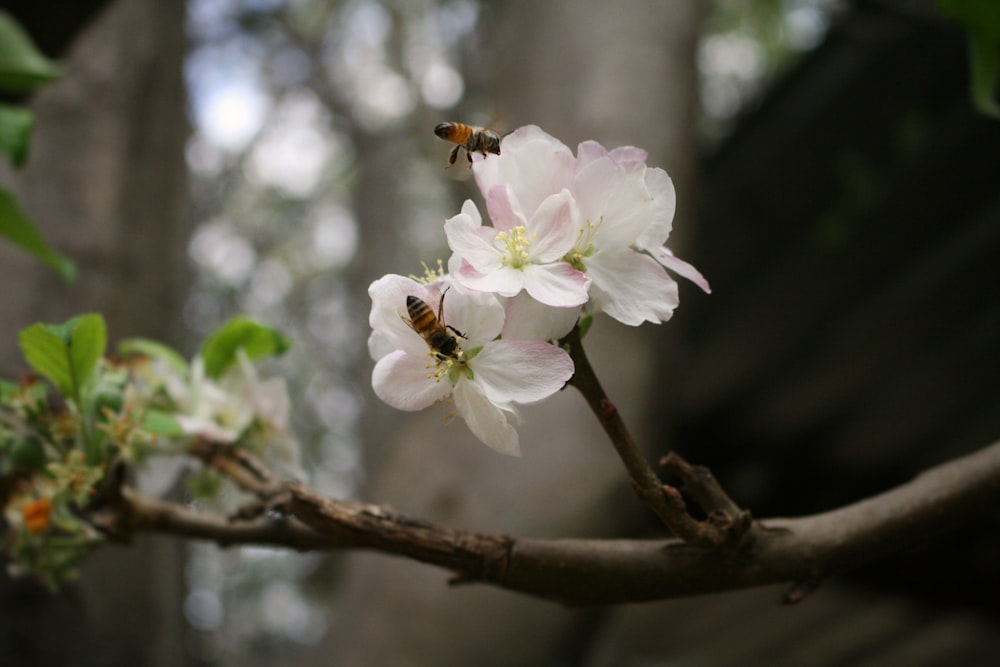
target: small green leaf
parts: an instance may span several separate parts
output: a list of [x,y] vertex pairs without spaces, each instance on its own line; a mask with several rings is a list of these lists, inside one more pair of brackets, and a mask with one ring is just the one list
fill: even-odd
[[180,425],[172,418],[170,414],[162,411],[154,410],[149,410],[146,414],[143,423],[143,430],[154,435],[160,435],[170,437],[178,437],[183,436],[185,432]]
[[276,330],[261,324],[247,317],[237,317],[230,320],[210,336],[203,346],[201,353],[205,363],[206,374],[211,378],[217,378],[237,362],[237,352],[242,348],[250,359],[254,360],[269,356],[277,356],[283,354],[291,345],[291,340]]
[[99,359],[104,356],[107,344],[106,324],[102,316],[95,314],[86,314],[73,319],[78,319],[77,326],[71,336],[70,342],[72,350],[72,363],[76,377],[82,382],[91,375]]
[[37,372],[47,378],[67,398],[79,399],[79,390],[92,373],[106,346],[106,327],[101,315],[89,314],[73,318],[65,323],[57,325],[35,324],[19,332],[19,342],[26,360]]
[[0,89],[8,93],[20,94],[27,93],[60,76],[60,71],[57,65],[40,53],[27,34],[7,12],[0,10]]
[[1000,118],[1000,103],[997,98],[997,94],[1000,89],[1000,3],[995,0],[939,0],[938,4],[941,12],[964,25],[968,33],[970,60],[970,77],[971,95],[974,105],[981,113],[996,118]]
[[67,344],[63,337],[54,332],[43,323],[37,323],[19,332],[19,342],[25,359],[34,370],[47,379],[65,396],[72,396],[74,392],[74,383],[71,375]]
[[13,196],[5,188],[0,187],[0,235],[34,256],[58,272],[66,282],[71,282],[75,275],[75,265],[71,260],[55,252],[48,244],[25,214]]
[[19,167],[23,166],[27,158],[29,142],[33,125],[33,114],[25,108],[0,104],[0,151],[6,154],[14,166]]

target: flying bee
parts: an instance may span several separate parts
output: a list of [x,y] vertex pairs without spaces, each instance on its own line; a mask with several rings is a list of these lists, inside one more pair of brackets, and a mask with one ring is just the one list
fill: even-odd
[[458,122],[444,122],[437,125],[434,129],[435,134],[442,139],[456,144],[450,153],[448,168],[456,162],[460,150],[464,148],[470,165],[472,164],[472,153],[477,152],[481,153],[484,157],[489,153],[500,155],[500,136],[495,132],[491,130]]
[[442,292],[437,315],[428,304],[416,296],[408,295],[406,302],[408,318],[403,318],[408,325],[423,338],[435,356],[442,359],[447,358],[458,359],[461,351],[458,346],[458,342],[454,334],[464,338],[463,334],[456,329],[443,323],[443,303],[445,294]]

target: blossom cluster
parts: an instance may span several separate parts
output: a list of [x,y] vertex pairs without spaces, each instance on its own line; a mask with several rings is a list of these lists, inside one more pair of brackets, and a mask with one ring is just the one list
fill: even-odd
[[[459,213],[445,222],[444,228],[452,254],[447,269],[424,281],[391,274],[372,283],[369,350],[376,362],[372,378],[375,393],[388,404],[401,410],[418,410],[449,399],[477,437],[491,447],[506,454],[519,455],[516,405],[537,402],[558,391],[574,374],[569,354],[552,342],[568,334],[581,317],[603,313],[627,325],[665,322],[678,304],[678,286],[666,269],[688,278],[708,293],[709,285],[695,268],[678,258],[664,245],[671,230],[677,200],[672,182],[664,170],[646,166],[647,152],[631,146],[609,150],[591,140],[580,144],[575,155],[568,147],[536,126],[524,126],[503,138],[500,155],[475,155],[472,168],[491,224],[485,224],[479,206],[467,199]],[[433,309],[430,318],[423,308],[417,321],[403,307],[411,302]],[[454,340],[445,351],[433,341]]]
[[[30,374],[16,383],[0,379],[0,477],[7,489],[0,507],[3,549],[11,575],[31,574],[53,588],[75,576],[78,563],[103,537],[87,517],[101,508],[95,503],[112,461],[138,465],[138,485],[146,492],[157,494],[170,490],[190,463],[181,456],[198,443],[257,450],[286,468],[295,468],[296,446],[288,429],[289,399],[282,378],[260,379],[253,360],[282,353],[289,343],[277,332],[245,318],[235,318],[216,331],[190,363],[165,345],[144,339],[122,340],[114,357],[105,357],[106,331],[103,317],[89,313],[59,325],[37,324],[20,331],[19,342],[32,369],[50,383]],[[189,489],[199,495],[213,488],[210,467],[188,478]],[[50,388],[60,396],[50,401]]]

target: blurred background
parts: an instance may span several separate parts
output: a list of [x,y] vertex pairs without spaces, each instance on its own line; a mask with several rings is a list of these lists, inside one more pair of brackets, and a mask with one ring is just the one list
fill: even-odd
[[[506,131],[535,123],[573,148],[582,140],[644,147],[677,184],[679,205],[669,246],[712,281],[712,296],[681,280],[681,305],[670,323],[633,329],[600,319],[587,339],[588,351],[609,392],[653,460],[670,449],[711,468],[735,498],[757,516],[795,516],[831,509],[905,481],[924,468],[993,442],[1000,431],[1000,160],[1000,125],[970,108],[966,35],[928,0],[509,1],[461,0],[113,0],[52,3],[4,2],[47,54],[64,62],[67,75],[32,99],[37,126],[27,170],[2,174],[54,246],[78,260],[81,274],[70,287],[29,258],[0,245],[0,376],[15,377],[24,371],[15,342],[19,328],[93,309],[106,315],[112,337],[152,336],[193,354],[203,336],[234,314],[246,313],[280,328],[296,341],[291,352],[265,369],[288,378],[304,471],[315,488],[335,498],[359,498],[454,527],[537,537],[659,536],[663,530],[630,495],[622,467],[581,398],[568,391],[525,411],[521,459],[509,461],[476,442],[461,423],[445,426],[445,409],[403,415],[379,403],[370,390],[366,286],[385,273],[416,274],[448,253],[441,224],[469,197],[482,203],[463,159],[446,172],[448,146],[432,135],[438,121],[458,120]],[[147,536],[97,553],[78,582],[55,597],[28,581],[0,579],[0,665],[688,665],[987,664],[1000,653],[998,511],[985,507],[943,540],[827,581],[800,606],[780,607],[780,587],[609,609],[571,609],[483,587],[448,587],[448,573],[376,554],[293,554],[262,548],[227,549]]]

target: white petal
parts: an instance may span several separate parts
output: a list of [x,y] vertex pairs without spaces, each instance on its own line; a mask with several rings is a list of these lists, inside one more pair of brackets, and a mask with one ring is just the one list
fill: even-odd
[[445,294],[441,315],[441,322],[460,331],[463,339],[459,341],[461,346],[466,349],[484,344],[496,338],[500,332],[504,322],[504,307],[493,293],[476,291],[462,292],[456,287]]
[[454,275],[457,282],[471,290],[494,293],[507,297],[514,296],[523,289],[525,280],[524,271],[503,266],[488,273],[479,272],[471,265],[465,264],[459,272]]
[[502,252],[494,246],[492,239],[496,232],[493,228],[483,226],[473,220],[471,216],[461,213],[445,221],[444,227],[449,246],[453,252],[481,272],[489,272],[498,269],[502,264]]
[[677,284],[656,261],[646,255],[627,249],[622,250],[600,251],[587,260],[587,273],[594,279],[591,292],[595,304],[616,320],[628,325],[636,326],[646,321],[656,323],[668,320],[678,304],[678,291]]
[[502,337],[507,340],[558,340],[570,331],[580,316],[581,307],[558,308],[542,304],[523,292],[507,301],[505,306],[506,318],[503,327]]
[[[557,307],[570,307],[582,305],[588,300],[589,278],[566,262],[559,262],[551,264],[525,266],[521,271],[524,288],[535,300],[547,305]],[[504,296],[514,296],[514,294],[504,294]]]
[[500,340],[488,344],[470,363],[474,373],[474,382],[480,385],[493,403],[529,403],[541,400],[561,389],[573,374],[574,366],[568,354],[560,348],[542,341],[517,340],[513,341]]
[[452,394],[453,387],[446,377],[439,379],[432,377],[429,365],[433,364],[433,359],[429,352],[423,356],[414,355],[398,350],[380,359],[373,370],[372,381],[375,394],[387,404],[397,409],[411,411],[423,409]]
[[639,237],[636,243],[637,247],[650,250],[662,246],[666,241],[671,231],[676,208],[676,192],[671,179],[664,170],[656,168],[646,169],[645,178],[645,183],[649,193],[653,200],[654,209],[650,217],[650,224]]
[[372,283],[368,290],[372,300],[372,308],[369,318],[373,333],[369,340],[369,350],[375,360],[379,359],[392,350],[402,349],[416,355],[426,352],[426,345],[421,337],[409,327],[406,305],[407,296],[416,296],[436,310],[439,306],[441,291],[447,286],[441,282],[423,285],[407,277],[391,274]]
[[593,162],[579,172],[575,186],[579,199],[581,217],[591,223],[601,225],[596,241],[599,248],[632,246],[654,221],[658,208],[644,181],[645,165],[636,162],[618,166],[608,157]]
[[525,126],[506,136],[501,144],[501,156],[475,163],[472,167],[484,198],[494,186],[506,184],[512,191],[517,193],[523,215],[529,218],[546,197],[570,186],[575,165],[575,159],[568,147],[535,126]]
[[471,431],[483,442],[498,452],[513,456],[520,456],[520,450],[517,431],[508,421],[507,414],[499,407],[491,402],[476,383],[462,379],[455,388],[454,399],[457,412],[466,422]]
[[545,199],[532,217],[527,227],[531,237],[530,255],[533,262],[539,263],[557,262],[573,248],[578,238],[579,220],[574,201],[568,190],[564,190]]
[[691,264],[674,256],[672,252],[666,247],[659,247],[649,251],[655,259],[666,268],[686,278],[694,283],[702,289],[705,293],[710,294],[711,290],[710,285],[706,278]]

